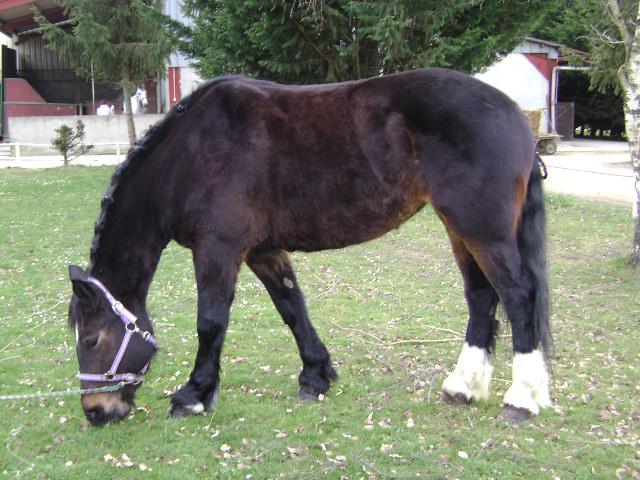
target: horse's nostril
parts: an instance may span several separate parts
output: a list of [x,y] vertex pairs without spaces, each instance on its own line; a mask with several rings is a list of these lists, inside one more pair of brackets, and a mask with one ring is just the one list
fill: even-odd
[[85,411],[85,415],[87,419],[91,422],[99,422],[103,420],[104,416],[104,412],[102,408],[98,407],[95,407]]

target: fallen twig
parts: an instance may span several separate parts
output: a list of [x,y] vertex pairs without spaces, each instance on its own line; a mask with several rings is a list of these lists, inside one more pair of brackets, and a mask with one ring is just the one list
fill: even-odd
[[[464,335],[458,332],[449,329],[437,327],[427,326],[430,328],[456,334],[459,337],[452,338],[454,337],[435,339],[414,339],[400,340],[388,342],[369,332],[352,327],[345,327],[338,324],[333,321],[329,321],[333,326],[341,330],[357,333],[361,335],[369,337],[375,340],[380,346],[387,347],[409,344],[431,344],[453,342],[459,342]],[[511,338],[511,335],[501,335],[496,338]],[[358,338],[358,340],[368,343],[372,342],[367,341],[362,338]]]
[[[392,342],[388,342],[384,345],[391,346],[405,344],[427,344],[438,343],[455,342],[459,342],[461,338],[444,338],[440,339],[423,339],[401,340]],[[496,338],[510,338],[512,335],[503,335]]]
[[[8,343],[0,349],[0,353],[6,351],[8,348],[10,346],[18,340],[32,331],[38,327],[48,322],[49,321],[45,319],[33,325],[29,328],[25,330],[20,334],[16,336]],[[56,308],[65,302],[58,302],[58,303],[43,311],[35,313],[26,319],[25,321],[38,315],[41,315],[50,311]]]

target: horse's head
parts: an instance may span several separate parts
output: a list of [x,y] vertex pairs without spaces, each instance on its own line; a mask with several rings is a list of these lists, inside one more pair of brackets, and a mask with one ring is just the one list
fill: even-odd
[[83,388],[91,388],[114,385],[121,381],[127,384],[121,389],[111,392],[89,393],[81,395],[82,405],[87,419],[94,425],[100,425],[112,421],[119,421],[130,412],[136,391],[152,357],[156,349],[156,342],[150,330],[150,323],[145,312],[136,312],[137,317],[111,295],[101,283],[79,267],[71,265],[68,269],[73,290],[69,311],[69,323],[75,330],[77,355],[80,367],[78,377]]

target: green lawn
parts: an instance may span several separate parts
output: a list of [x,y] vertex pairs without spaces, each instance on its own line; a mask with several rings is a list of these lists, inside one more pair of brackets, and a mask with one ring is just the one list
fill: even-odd
[[[487,403],[455,408],[438,402],[441,381],[456,363],[467,319],[462,286],[443,227],[428,208],[398,230],[374,242],[334,252],[293,255],[315,326],[330,349],[340,378],[320,403],[298,401],[296,376],[301,366],[294,340],[276,313],[264,289],[246,267],[242,270],[224,352],[220,403],[215,413],[178,420],[167,417],[168,394],[187,378],[195,353],[195,288],[189,252],[173,244],[165,252],[149,296],[149,311],[154,319],[161,349],[139,394],[135,414],[124,422],[98,429],[87,426],[77,398],[0,403],[0,478],[254,478],[368,478],[635,478],[640,474],[640,273],[627,267],[623,258],[630,248],[632,224],[628,209],[552,195],[548,200],[551,282],[555,347],[552,392],[555,406],[528,424],[513,427],[500,419],[501,397],[510,383],[510,339],[498,340],[492,395]],[[86,266],[93,226],[112,168],[73,168],[38,171],[0,170],[0,395],[77,387],[73,334],[66,327],[67,302],[71,291],[66,272],[69,262]]]

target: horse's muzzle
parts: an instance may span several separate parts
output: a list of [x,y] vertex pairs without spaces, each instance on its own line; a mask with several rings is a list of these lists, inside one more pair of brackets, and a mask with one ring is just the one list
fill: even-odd
[[82,406],[87,420],[94,426],[100,426],[110,422],[118,422],[128,415],[131,410],[131,404],[123,400],[120,391],[116,393],[103,393],[84,395],[82,398]]

